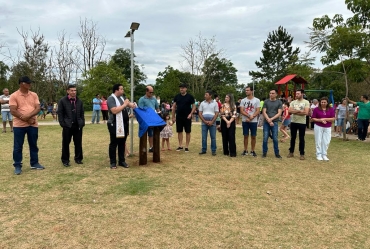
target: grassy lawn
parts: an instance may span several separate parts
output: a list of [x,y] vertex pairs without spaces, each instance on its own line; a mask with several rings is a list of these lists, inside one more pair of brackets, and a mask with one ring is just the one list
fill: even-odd
[[0,134],[1,143],[0,178],[0,248],[370,248],[370,203],[369,184],[370,180],[369,153],[370,144],[354,141],[344,142],[339,139],[333,139],[329,149],[329,162],[316,162],[313,135],[306,135],[306,160],[300,161],[297,152],[295,158],[287,159],[289,143],[280,144],[282,160],[274,158],[270,140],[268,158],[261,158],[262,130],[258,130],[257,147],[258,158],[240,156],[242,149],[241,127],[237,127],[237,158],[222,156],[221,135],[217,134],[217,156],[205,155],[197,155],[201,148],[200,125],[194,125],[189,153],[173,151],[177,146],[177,134],[171,141],[172,150],[161,153],[161,163],[155,164],[148,158],[148,166],[138,166],[138,149],[137,126],[134,135],[135,155],[127,159],[130,168],[109,169],[108,149],[109,139],[107,127],[102,125],[87,125],[84,129],[83,145],[84,151],[84,165],[75,165],[72,151],[72,167],[64,168],[61,163],[61,128],[57,126],[39,126],[39,162],[47,168],[41,171],[31,170],[29,166],[28,146],[25,142],[23,173],[19,176],[13,175],[12,156],[12,133]]

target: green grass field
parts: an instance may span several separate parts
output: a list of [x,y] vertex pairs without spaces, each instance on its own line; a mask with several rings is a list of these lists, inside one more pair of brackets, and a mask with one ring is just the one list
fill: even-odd
[[178,144],[176,135],[171,140],[172,151],[161,152],[161,163],[152,163],[149,157],[147,166],[139,166],[137,128],[135,127],[134,142],[135,154],[127,159],[130,169],[110,170],[108,155],[109,134],[106,125],[85,125],[83,139],[84,165],[73,164],[68,168],[63,167],[60,160],[61,150],[61,127],[56,126],[39,126],[39,162],[45,166],[46,170],[31,170],[28,165],[29,159],[28,146],[25,142],[23,174],[17,176],[13,174],[12,148],[13,142],[11,133],[0,134],[1,144],[0,177],[0,248],[360,248],[370,248],[370,203],[369,184],[370,180],[369,153],[370,144],[356,141],[344,142],[340,139],[332,139],[329,150],[329,162],[316,162],[313,135],[306,135],[306,160],[300,161],[297,152],[295,158],[287,158],[289,143],[280,144],[282,160],[274,158],[270,140],[268,158],[261,158],[262,130],[258,130],[257,147],[258,158],[240,156],[242,149],[242,129],[237,127],[237,158],[222,156],[221,135],[217,134],[217,156],[197,155],[201,148],[200,125],[194,125],[189,153],[174,151]]

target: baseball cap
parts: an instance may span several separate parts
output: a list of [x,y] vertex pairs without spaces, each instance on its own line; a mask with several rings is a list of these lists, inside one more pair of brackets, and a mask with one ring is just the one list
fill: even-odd
[[34,83],[33,82],[28,76],[23,76],[19,78],[19,83],[23,83],[22,82],[30,84],[30,83]]

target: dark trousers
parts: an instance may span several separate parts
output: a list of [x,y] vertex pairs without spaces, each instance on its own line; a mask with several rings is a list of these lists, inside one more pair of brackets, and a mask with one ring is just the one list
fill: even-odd
[[75,149],[75,153],[74,160],[77,161],[81,161],[83,160],[82,141],[82,128],[79,128],[78,125],[72,125],[72,127],[71,128],[65,127],[63,127],[62,138],[62,154],[61,159],[63,163],[68,163],[70,160],[70,145],[69,147],[72,138],[73,136],[73,140]]
[[115,121],[113,125],[113,123],[109,123],[107,124],[110,135],[109,153],[110,163],[111,164],[115,164],[117,163],[116,156],[116,151],[118,147],[118,162],[121,163],[125,162],[125,153],[126,142],[127,136],[126,136],[122,138],[117,138],[116,133],[116,128]]
[[108,120],[108,110],[101,110],[102,114],[103,121],[104,119],[105,121]]
[[222,118],[221,123],[221,129],[222,137],[223,151],[224,155],[229,155],[232,157],[236,156],[236,146],[235,137],[236,127],[235,120],[232,122],[229,128],[227,128],[227,124],[226,123]]
[[369,124],[369,120],[365,119],[359,119],[357,120],[358,128],[358,139],[361,140],[365,140],[366,138]]
[[300,155],[304,155],[305,153],[304,148],[305,150],[305,138],[306,124],[292,123],[290,124],[291,138],[290,143],[290,147],[289,149],[290,153],[294,153],[296,137],[297,137],[297,132],[299,132],[299,147]]

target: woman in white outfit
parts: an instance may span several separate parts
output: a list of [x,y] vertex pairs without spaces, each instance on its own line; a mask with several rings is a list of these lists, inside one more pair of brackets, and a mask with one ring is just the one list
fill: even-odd
[[316,152],[317,160],[322,161],[329,161],[329,158],[327,156],[327,151],[331,138],[331,129],[332,123],[335,119],[335,110],[329,106],[327,97],[320,98],[319,106],[313,110],[312,119],[315,123],[314,128],[315,141],[316,147]]

